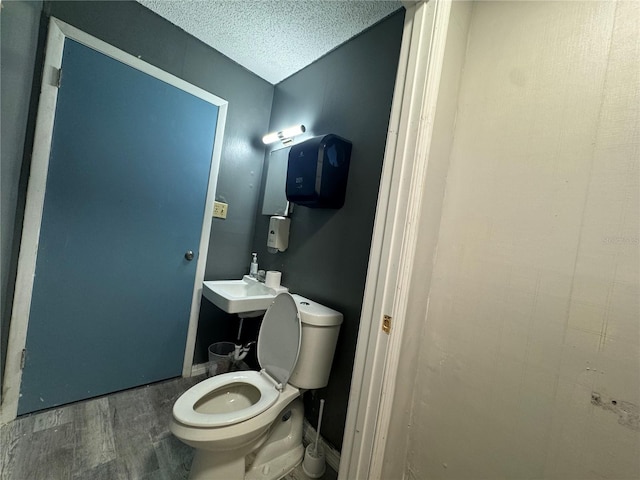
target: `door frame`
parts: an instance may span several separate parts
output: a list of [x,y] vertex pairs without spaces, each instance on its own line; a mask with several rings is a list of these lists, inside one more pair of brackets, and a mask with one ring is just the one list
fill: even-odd
[[[401,373],[400,356],[408,307],[419,303],[426,310],[428,298],[409,298],[413,269],[431,265],[425,258],[433,258],[436,251],[422,252],[417,247],[419,221],[423,206],[429,157],[452,0],[405,1],[406,14],[396,82],[389,125],[359,331],[339,471],[339,480],[377,480],[381,478],[396,390],[396,379]],[[391,316],[391,328],[388,334],[381,329],[384,315]]]
[[26,202],[7,352],[0,409],[0,425],[16,419],[22,374],[21,364],[26,341],[43,209],[57,100],[59,72],[61,65],[65,39],[69,38],[210,103],[218,107],[218,116],[202,225],[202,229],[197,260],[186,345],[182,371],[183,376],[190,376],[192,367],[201,298],[212,219],[212,214],[219,169],[228,102],[115,47],[51,16],[49,24],[44,66],[36,121],[34,143]]

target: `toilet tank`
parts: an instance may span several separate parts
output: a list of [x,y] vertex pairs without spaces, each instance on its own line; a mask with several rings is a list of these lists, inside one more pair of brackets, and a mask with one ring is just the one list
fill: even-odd
[[343,315],[336,311],[306,298],[294,294],[292,296],[297,305],[301,320],[302,329],[300,350],[296,365],[289,379],[288,383],[298,388],[305,389],[315,389],[325,387],[328,381]]

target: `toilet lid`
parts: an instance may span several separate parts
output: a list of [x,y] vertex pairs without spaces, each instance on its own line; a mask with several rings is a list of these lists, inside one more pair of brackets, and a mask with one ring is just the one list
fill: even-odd
[[261,366],[270,376],[283,385],[287,383],[297,361],[300,347],[301,333],[301,321],[296,303],[289,293],[280,293],[274,300],[265,313],[258,336],[257,347],[257,357]]

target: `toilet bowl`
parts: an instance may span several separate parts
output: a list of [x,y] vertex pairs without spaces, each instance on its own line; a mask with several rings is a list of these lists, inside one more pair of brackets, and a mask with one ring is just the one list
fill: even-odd
[[196,449],[189,478],[193,480],[201,479],[248,480],[258,479],[275,480],[284,476],[302,461],[304,450],[302,442],[303,409],[300,390],[326,386],[342,318],[342,314],[303,297],[283,293],[278,295],[265,314],[258,337],[257,356],[262,368],[261,372],[249,371],[233,372],[212,377],[192,387],[177,400],[174,406],[170,429],[177,438]]

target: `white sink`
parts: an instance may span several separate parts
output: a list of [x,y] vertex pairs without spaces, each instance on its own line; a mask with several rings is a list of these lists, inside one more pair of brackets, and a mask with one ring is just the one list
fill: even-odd
[[247,317],[261,314],[268,308],[277,294],[289,290],[285,287],[279,287],[275,289],[267,287],[262,283],[249,276],[245,276],[240,280],[203,281],[203,296],[221,309],[229,313],[237,313]]

